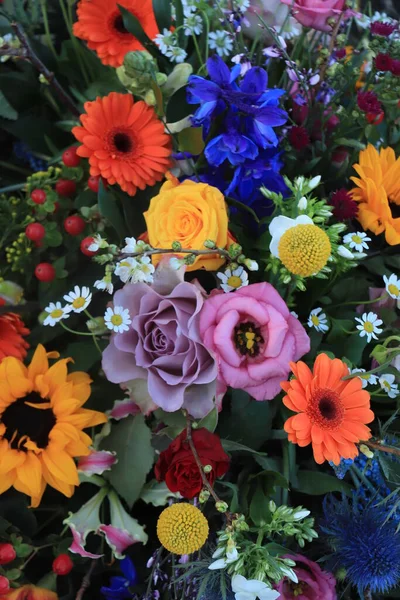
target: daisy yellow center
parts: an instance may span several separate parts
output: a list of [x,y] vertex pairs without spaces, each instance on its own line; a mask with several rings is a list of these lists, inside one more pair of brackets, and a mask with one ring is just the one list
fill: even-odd
[[361,237],[360,236],[355,234],[355,235],[352,236],[352,241],[356,244],[362,244],[362,240],[363,241]]
[[372,333],[374,330],[374,324],[368,321],[364,323],[364,328],[367,333]]
[[121,315],[115,314],[111,317],[111,323],[115,326],[119,326],[123,323],[123,319]]
[[320,228],[313,224],[299,224],[287,230],[282,236],[279,243],[279,255],[280,259],[286,268],[293,274],[307,277],[319,272],[326,264],[331,253],[331,243],[326,233]]
[[314,315],[312,315],[311,318],[311,320],[314,326],[318,326],[320,324],[320,320],[318,316]]
[[389,293],[396,296],[400,295],[400,291],[399,287],[394,284],[390,284],[388,287],[388,289]]
[[63,310],[61,309],[54,309],[50,314],[51,317],[55,319],[59,318],[63,316]]
[[51,409],[42,407],[48,404],[48,400],[42,398],[39,394],[33,392],[26,397],[18,399],[7,407],[1,416],[1,422],[5,425],[6,429],[4,437],[9,443],[11,448],[20,450],[26,452],[24,445],[29,440],[33,441],[40,448],[46,448],[49,441],[49,434],[56,423],[56,419]]
[[73,300],[72,306],[76,309],[82,308],[87,300],[81,296]]
[[260,347],[264,342],[264,338],[262,337],[260,329],[251,322],[245,322],[235,327],[234,334],[234,342],[236,347],[241,355],[248,355],[255,358],[260,352]]
[[232,275],[232,276],[228,278],[227,283],[230,287],[237,288],[241,287],[242,283],[241,277]]
[[188,503],[178,503],[172,505],[164,510],[159,517],[157,525],[157,535],[162,546],[172,553],[181,555],[190,554],[200,549],[205,543],[207,539],[209,531],[208,523],[202,512],[194,506]]

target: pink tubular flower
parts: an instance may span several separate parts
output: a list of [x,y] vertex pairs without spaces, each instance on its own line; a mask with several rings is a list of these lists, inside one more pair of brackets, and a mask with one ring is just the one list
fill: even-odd
[[286,304],[273,286],[267,283],[251,284],[230,294],[215,293],[206,300],[200,314],[200,332],[205,346],[214,351],[218,360],[220,384],[247,391],[251,396],[260,401],[273,399],[280,391],[280,382],[288,376],[290,369],[289,362],[297,360],[310,350],[310,340],[302,325],[290,312]]
[[293,16],[304,26],[321,31],[330,32],[332,31],[332,25],[328,23],[328,19],[337,19],[345,6],[345,0],[281,0],[282,3],[292,7]]
[[86,456],[80,458],[78,464],[78,471],[82,472],[89,476],[94,474],[101,475],[105,471],[110,470],[113,465],[118,461],[114,452],[104,451],[93,451],[90,455]]
[[321,569],[318,564],[300,555],[289,555],[285,558],[290,558],[296,562],[296,567],[293,568],[298,578],[298,584],[294,583],[287,578],[284,579],[278,584],[276,589],[280,592],[280,600],[336,600],[337,596],[335,588],[336,581],[333,575]]

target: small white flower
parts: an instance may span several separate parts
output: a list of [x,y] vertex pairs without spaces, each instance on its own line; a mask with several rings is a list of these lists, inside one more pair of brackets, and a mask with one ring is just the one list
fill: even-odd
[[201,16],[198,14],[190,14],[185,18],[183,23],[184,27],[184,33],[187,35],[200,35],[203,30],[203,22]]
[[170,267],[174,270],[178,270],[185,264],[183,260],[176,257],[172,257],[169,261]]
[[374,374],[363,375],[361,374],[366,372],[365,369],[354,368],[351,371],[352,374],[356,373],[360,373],[359,377],[361,380],[363,389],[364,388],[366,388],[368,384],[371,385],[376,385],[378,380],[378,377]]
[[153,41],[159,48],[162,54],[166,54],[170,47],[175,46],[175,38],[174,33],[169,30],[164,28],[162,33],[157,34]]
[[235,595],[236,600],[275,600],[280,597],[280,593],[272,589],[265,583],[256,579],[248,580],[243,575],[235,574],[231,579],[232,590]]
[[338,254],[342,257],[350,260],[354,259],[354,254],[348,249],[345,246],[341,245],[338,248]]
[[[321,176],[319,175],[317,176],[316,176],[309,181],[308,186],[309,192],[319,186],[321,180]],[[315,84],[318,83],[319,79],[315,83]],[[310,79],[311,86],[313,83],[312,84]]]
[[129,310],[124,308],[120,306],[114,306],[114,308],[108,307],[105,313],[104,318],[105,324],[108,329],[113,331],[116,333],[121,333],[125,331],[129,331],[129,326],[132,322],[130,317]]
[[390,398],[396,398],[399,394],[398,385],[394,383],[395,381],[395,375],[391,374],[383,374],[379,379],[379,383],[382,389],[387,393]]
[[114,287],[110,277],[106,275],[103,279],[95,281],[94,286],[95,288],[100,290],[102,291],[106,291],[110,294],[114,293],[113,292]]
[[[227,551],[226,556],[215,561],[208,566],[208,570],[215,570],[222,569],[232,563],[237,561],[239,557],[239,553],[235,547]],[[218,549],[211,557],[216,558],[222,554]]]
[[172,46],[165,52],[165,56],[167,56],[173,62],[179,63],[183,63],[185,59],[187,56],[187,52],[183,49],[177,46]]
[[295,311],[291,311],[290,314],[293,315],[297,320],[299,317],[299,316]]
[[249,259],[245,259],[244,262],[244,264],[249,271],[257,271],[259,270],[259,266],[257,262],[253,260]]
[[307,209],[307,199],[304,195],[299,201],[297,206],[299,210],[303,210],[303,211]]
[[153,275],[155,271],[155,268],[151,261],[151,258],[147,256],[142,257],[139,263],[137,274],[137,282],[152,283],[153,281]]
[[230,54],[233,48],[233,42],[227,32],[221,30],[217,30],[219,31],[209,33],[208,40],[210,50],[211,49],[216,50],[218,55],[222,57]]
[[301,520],[305,518],[309,515],[311,514],[309,510],[305,509],[300,509],[293,514],[293,518],[297,521]]
[[45,312],[49,314],[44,321],[42,325],[54,327],[56,323],[64,319],[69,318],[69,314],[71,311],[71,307],[68,305],[63,308],[60,302],[53,303],[52,301],[49,306],[45,308]]
[[106,239],[102,238],[100,234],[95,234],[93,237],[93,241],[87,249],[91,252],[96,252],[100,249],[108,247],[108,243],[107,243]]
[[269,226],[269,231],[272,237],[270,245],[270,253],[275,257],[279,258],[279,245],[281,238],[285,232],[294,227],[298,225],[313,224],[313,220],[306,215],[301,215],[294,219],[281,215],[277,217],[273,218]]
[[313,309],[310,313],[307,325],[311,328],[315,328],[319,332],[325,332],[329,330],[329,327],[326,314],[323,312],[321,307]]
[[389,278],[385,275],[383,277],[384,280],[387,293],[393,298],[399,300],[400,298],[400,280],[395,274],[391,274]]
[[281,565],[280,568],[280,569],[288,579],[289,579],[295,583],[298,583],[298,578],[295,572],[289,567]]
[[137,241],[134,237],[126,237],[125,240],[125,244],[126,244],[124,248],[122,248],[121,252],[127,254],[133,254],[135,253],[144,251],[147,246],[148,248],[148,245],[142,240]]
[[344,244],[348,244],[351,249],[355,249],[358,252],[363,252],[364,249],[369,249],[367,242],[372,240],[365,232],[357,232],[355,233],[350,233],[345,235],[343,239]]
[[138,267],[139,263],[137,259],[132,257],[126,257],[121,261],[117,263],[115,270],[115,275],[119,277],[122,282],[126,283],[133,280],[136,271]]
[[92,294],[89,288],[84,285],[81,289],[79,286],[75,286],[73,291],[69,292],[67,295],[64,295],[64,300],[69,303],[72,311],[76,313],[80,313],[84,311],[88,307],[91,302],[92,298]]
[[221,272],[217,273],[217,277],[221,280],[221,288],[227,293],[241,288],[249,284],[247,272],[244,270],[243,266],[239,266],[238,268],[232,271],[230,268],[226,269],[224,273]]
[[382,333],[382,328],[378,327],[383,324],[382,320],[378,318],[378,315],[372,312],[367,313],[363,313],[361,318],[356,317],[355,320],[360,323],[356,327],[360,332],[360,337],[367,336],[367,341],[369,342],[373,339],[378,339],[377,334]]

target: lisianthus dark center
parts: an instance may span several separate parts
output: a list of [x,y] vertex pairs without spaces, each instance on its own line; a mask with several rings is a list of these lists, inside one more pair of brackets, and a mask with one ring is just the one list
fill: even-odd
[[132,150],[133,146],[132,140],[130,136],[128,134],[124,133],[116,133],[113,138],[113,140],[115,147],[119,152],[124,153],[128,153]]
[[129,34],[130,32],[125,28],[122,15],[120,14],[115,17],[113,24],[114,29],[119,33],[124,34]]
[[40,448],[44,448],[48,445],[49,439],[49,435],[56,422],[56,419],[51,408],[40,409],[35,406],[48,403],[48,399],[44,399],[38,394],[34,392],[25,397],[18,399],[6,409],[0,418],[1,422],[5,425],[6,431],[4,438],[10,442],[11,448],[25,451],[24,442],[29,438]]
[[260,330],[253,322],[244,322],[235,327],[234,334],[234,343],[240,354],[255,357],[260,353],[260,348],[264,341]]
[[292,582],[290,584],[291,592],[294,597],[295,598],[303,594],[305,590],[308,586],[305,582],[301,582],[296,583]]

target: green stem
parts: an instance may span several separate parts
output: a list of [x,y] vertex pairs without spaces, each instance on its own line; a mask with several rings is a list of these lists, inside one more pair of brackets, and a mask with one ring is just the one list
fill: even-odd
[[336,304],[331,306],[326,307],[328,308],[333,308],[345,306],[350,305],[365,305],[372,304],[378,302],[387,298],[387,294],[386,293],[383,295],[375,299],[366,301],[355,301],[345,302],[340,304]]
[[256,545],[261,547],[264,536],[264,531],[262,530],[260,530],[257,537],[256,544]]
[[[96,347],[100,354],[101,355],[102,355],[102,351],[98,343],[95,333],[92,333],[93,341]],[[87,309],[85,309],[84,312],[88,317],[91,320],[93,320],[93,316],[91,315]]]
[[66,8],[64,4],[64,0],[59,0],[60,6],[63,16],[65,23],[67,27],[72,44],[80,67],[81,71],[86,83],[86,85],[90,85],[90,80],[81,56],[80,49],[78,42],[72,31],[72,23],[70,23],[69,17]]
[[[290,472],[289,451],[288,444],[290,442],[286,442],[284,443],[283,444],[283,475],[288,482],[289,482]],[[286,505],[288,501],[288,490],[289,489],[285,488],[282,491],[282,505]]]
[[196,52],[196,53],[198,57],[200,67],[199,68],[199,72],[203,69],[204,65],[202,58],[200,49],[198,44],[197,39],[195,34],[192,35],[192,36]]
[[46,43],[48,47],[57,61],[58,61],[58,57],[53,43],[51,38],[51,34],[49,26],[47,10],[46,5],[46,0],[40,0],[43,23],[45,31],[45,35]]
[[0,161],[0,166],[4,168],[9,170],[14,171],[26,177],[27,177],[32,173],[28,169],[22,168],[5,161]]
[[[391,358],[390,360],[369,371],[367,371],[364,373],[362,373],[363,378],[368,375],[376,373],[382,370],[391,364],[392,360]],[[355,372],[357,373],[350,374],[342,378],[342,380],[347,380],[359,376],[359,373]]]
[[76,335],[84,336],[88,336],[92,337],[93,335],[92,333],[84,332],[80,332],[72,329],[68,327],[61,321],[59,321],[59,323],[67,332],[72,333]]

